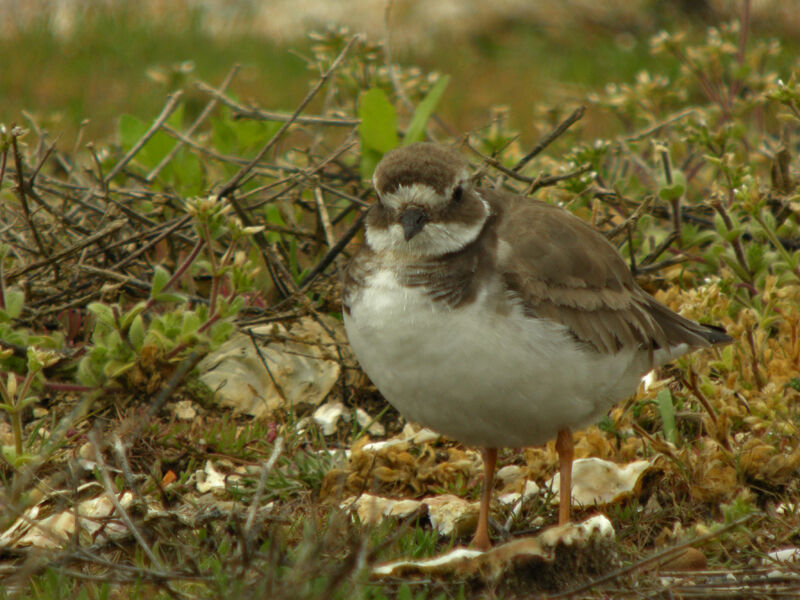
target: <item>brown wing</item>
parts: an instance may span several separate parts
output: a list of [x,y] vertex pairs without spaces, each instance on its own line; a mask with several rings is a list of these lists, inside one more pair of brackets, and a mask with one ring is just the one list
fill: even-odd
[[535,200],[485,190],[484,196],[497,212],[498,262],[507,285],[520,298],[527,313],[533,316],[548,318],[569,327],[575,336],[600,352],[613,353],[625,347],[638,347],[650,350],[685,343],[692,347],[700,347],[731,340],[720,330],[696,323],[678,315],[662,305],[639,287],[619,253],[601,234],[577,217],[562,209]]

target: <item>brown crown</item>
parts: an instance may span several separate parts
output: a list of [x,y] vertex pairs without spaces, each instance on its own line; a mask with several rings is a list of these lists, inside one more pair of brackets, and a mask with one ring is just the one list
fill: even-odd
[[411,145],[395,149],[386,153],[376,168],[374,178],[375,186],[379,195],[395,192],[401,185],[422,184],[428,185],[438,193],[444,195],[464,173],[470,166],[460,154],[451,148],[427,142],[420,142]]

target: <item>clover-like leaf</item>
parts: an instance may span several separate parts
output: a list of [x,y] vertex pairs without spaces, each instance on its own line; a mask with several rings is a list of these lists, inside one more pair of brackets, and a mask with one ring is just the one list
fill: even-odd
[[667,201],[677,200],[685,194],[687,184],[685,176],[682,171],[675,169],[671,171],[672,182],[667,182],[662,175],[660,188],[658,192],[660,198]]

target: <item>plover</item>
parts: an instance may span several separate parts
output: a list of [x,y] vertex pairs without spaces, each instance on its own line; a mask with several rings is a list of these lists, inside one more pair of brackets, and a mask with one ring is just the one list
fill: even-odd
[[388,152],[377,166],[372,179],[379,199],[366,219],[365,242],[347,268],[344,285],[344,321],[349,341],[362,367],[384,397],[409,419],[483,451],[484,487],[473,547],[489,548],[488,517],[498,447],[539,446],[556,436],[561,475],[559,524],[569,521],[573,446],[571,430],[593,424],[615,404],[634,393],[644,373],[694,349],[732,341],[720,328],[693,322],[664,307],[638,285],[618,251],[596,230],[564,209],[520,195],[472,186],[468,162],[454,149],[433,143],[418,143]]

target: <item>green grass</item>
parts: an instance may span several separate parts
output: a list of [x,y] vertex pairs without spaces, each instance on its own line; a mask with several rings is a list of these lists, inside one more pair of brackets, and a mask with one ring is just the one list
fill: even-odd
[[277,109],[291,109],[305,91],[307,74],[303,60],[262,38],[247,34],[231,39],[213,39],[201,30],[195,19],[184,29],[176,28],[169,22],[147,22],[133,15],[132,11],[100,12],[79,22],[73,36],[63,38],[56,35],[43,21],[22,31],[14,38],[0,39],[0,56],[9,57],[0,71],[0,97],[4,98],[0,111],[0,122],[25,124],[23,110],[32,112],[54,134],[61,132],[73,134],[82,120],[90,119],[85,140],[110,135],[120,114],[130,113],[146,117],[157,112],[163,104],[167,93],[181,83],[179,79],[159,83],[147,75],[150,69],[159,69],[168,73],[173,65],[192,60],[195,75],[206,81],[218,83],[234,64],[242,64],[243,70],[236,83],[236,92],[245,100],[256,99],[259,104]]
[[[308,70],[299,55],[309,55],[311,46],[305,39],[283,46],[248,31],[234,36],[213,36],[202,29],[200,11],[179,14],[175,22],[154,20],[138,14],[135,5],[123,3],[118,7],[86,13],[69,36],[56,35],[45,17],[10,37],[0,38],[0,56],[7,57],[0,72],[0,122],[25,124],[24,110],[30,112],[53,134],[62,134],[70,143],[82,120],[89,119],[84,140],[99,140],[112,134],[118,116],[128,112],[145,118],[158,112],[168,92],[182,84],[181,76],[170,76],[172,66],[191,60],[197,78],[218,84],[234,63],[243,67],[232,88],[240,98],[271,109],[292,109],[307,90]],[[532,142],[540,132],[530,131],[539,106],[582,102],[586,91],[600,88],[608,82],[630,81],[640,69],[665,71],[662,58],[650,56],[648,44],[655,27],[618,31],[576,24],[547,30],[526,23],[502,23],[482,32],[458,38],[443,36],[428,48],[395,48],[395,60],[450,74],[452,78],[439,112],[456,132],[469,130],[487,123],[493,105],[509,105],[513,125],[522,131],[523,138]],[[157,82],[148,73],[157,70],[168,75]],[[794,43],[787,38],[789,53]]]

